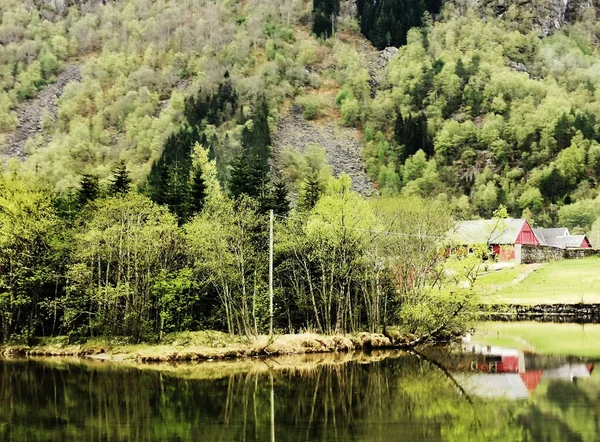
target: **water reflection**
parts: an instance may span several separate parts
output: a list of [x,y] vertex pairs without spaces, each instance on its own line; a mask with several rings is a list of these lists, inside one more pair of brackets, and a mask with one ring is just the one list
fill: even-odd
[[[119,441],[179,440],[303,441],[480,440],[536,440],[546,434],[545,422],[560,417],[561,428],[557,432],[568,439],[577,434],[581,440],[593,440],[599,432],[595,414],[600,408],[600,387],[586,364],[587,380],[579,361],[547,360],[523,355],[514,372],[495,373],[510,365],[507,358],[483,374],[480,362],[499,357],[493,350],[458,353],[445,349],[431,351],[424,355],[394,352],[383,359],[377,357],[342,363],[328,364],[326,354],[320,364],[305,364],[302,370],[293,369],[274,361],[257,361],[263,369],[211,375],[201,380],[184,370],[159,371],[95,363],[0,360],[0,440]],[[498,376],[515,376],[522,380],[528,394],[511,401],[511,395],[492,394]],[[542,375],[536,380],[535,401],[531,401],[527,375],[541,371]],[[581,414],[575,411],[584,406],[593,411]]]
[[594,368],[594,364],[568,358],[560,358],[529,353],[527,354],[520,350],[488,346],[479,346],[473,345],[465,348],[465,353],[460,353],[462,357],[455,368],[462,372],[455,375],[456,379],[469,394],[490,398],[495,397],[501,397],[509,399],[526,399],[532,396],[538,387],[542,379],[575,381],[584,378],[589,378]]

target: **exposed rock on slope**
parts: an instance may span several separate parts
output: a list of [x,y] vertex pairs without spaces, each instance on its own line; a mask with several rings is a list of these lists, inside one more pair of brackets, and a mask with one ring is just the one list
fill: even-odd
[[494,12],[498,17],[502,18],[511,6],[516,6],[521,16],[525,17],[530,14],[532,18],[530,22],[532,30],[538,30],[541,36],[547,36],[560,29],[568,23],[572,22],[583,10],[594,6],[593,0],[451,0],[460,12],[465,13],[468,8],[476,8],[483,12],[489,11]]
[[312,144],[319,144],[326,152],[327,160],[331,167],[335,176],[345,172],[351,177],[353,190],[368,196],[374,192],[374,187],[365,172],[363,160],[361,154],[361,145],[358,131],[354,128],[340,127],[330,122],[320,123],[307,122],[303,117],[300,107],[294,105],[289,113],[280,118],[277,129],[273,137],[275,159],[276,165],[280,154],[286,147],[291,147],[303,152]]
[[107,0],[41,0],[42,4],[60,14],[66,14],[69,7],[74,6],[82,6],[87,5],[91,7],[96,7],[100,5],[106,4]]
[[0,150],[1,154],[8,158],[15,157],[21,159],[25,159],[25,144],[27,140],[42,132],[41,122],[42,118],[45,113],[54,121],[56,118],[58,110],[57,100],[62,95],[64,88],[68,83],[81,81],[80,65],[75,64],[70,66],[58,75],[56,82],[46,87],[33,99],[27,100],[20,105],[17,112],[18,116],[19,124],[16,130],[8,137],[8,141],[5,147]]

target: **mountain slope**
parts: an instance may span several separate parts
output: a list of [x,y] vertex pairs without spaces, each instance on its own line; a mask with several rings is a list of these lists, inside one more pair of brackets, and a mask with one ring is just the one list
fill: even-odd
[[16,129],[11,133],[7,133],[7,142],[2,154],[9,158],[14,157],[24,160],[26,156],[26,151],[25,147],[28,140],[32,139],[42,132],[43,126],[53,124],[56,120],[58,112],[58,106],[57,102],[63,94],[64,89],[67,84],[81,81],[80,65],[72,64],[67,66],[64,70],[57,75],[55,82],[47,86],[38,93],[34,98],[27,100],[20,104],[16,110],[18,118],[18,124]]
[[[367,25],[356,16],[370,2],[341,1],[333,38],[317,40],[312,34],[312,2],[278,0],[233,2],[123,0],[83,2],[64,10],[65,3],[8,0],[1,5],[0,130],[8,147],[8,155],[20,154],[25,134],[38,131],[37,122],[22,126],[15,138],[7,136],[19,125],[18,106],[30,107],[38,120],[34,105],[21,104],[49,86],[45,95],[61,87],[60,73],[75,60],[82,60],[81,81],[67,85],[59,101],[55,126],[45,124],[38,142],[29,142],[27,162],[44,173],[59,193],[78,187],[82,174],[95,174],[104,183],[118,160],[125,160],[137,184],[144,187],[153,168],[166,154],[175,163],[189,160],[190,146],[185,146],[186,159],[165,150],[176,144],[172,137],[203,142],[217,161],[221,181],[230,180],[231,166],[253,129],[261,106],[267,106],[268,140],[273,133],[275,154],[290,145],[301,150],[313,142],[324,146],[335,172],[348,171],[355,181],[355,188],[369,194],[372,180],[380,194],[413,194],[444,199],[458,217],[489,216],[501,204],[514,216],[524,216],[542,225],[563,224],[588,231],[600,213],[596,200],[600,171],[600,91],[597,8],[587,0],[514,2],[448,2],[437,15],[418,18],[423,25],[408,32],[406,42],[388,64],[358,32]],[[378,21],[386,10],[399,11],[407,4],[390,0],[370,11]],[[189,96],[213,109],[212,114],[196,109],[203,118],[190,121]],[[369,27],[381,46],[386,21]],[[363,145],[367,179],[359,163],[359,143]],[[219,101],[223,87],[230,88],[232,101]],[[383,53],[389,59],[396,51],[390,48]]]

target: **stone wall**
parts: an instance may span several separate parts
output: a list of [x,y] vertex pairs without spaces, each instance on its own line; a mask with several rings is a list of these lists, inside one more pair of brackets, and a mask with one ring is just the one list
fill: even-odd
[[600,249],[588,248],[580,248],[578,249],[567,249],[563,252],[565,252],[565,259],[578,259],[590,256],[600,255]]
[[541,263],[566,259],[578,259],[590,256],[600,255],[600,249],[594,249],[590,248],[584,249],[563,249],[547,246],[543,246],[521,245],[521,263],[526,264]]
[[521,263],[526,264],[541,263],[565,259],[565,250],[556,247],[544,246],[522,245],[521,248]]

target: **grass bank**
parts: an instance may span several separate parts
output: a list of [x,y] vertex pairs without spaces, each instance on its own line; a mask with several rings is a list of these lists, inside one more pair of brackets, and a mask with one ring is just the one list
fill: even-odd
[[573,304],[582,303],[587,304],[600,303],[600,257],[590,257],[582,259],[557,261],[541,265],[522,265],[490,272],[481,275],[473,287],[480,296],[482,303],[491,304],[521,304],[525,305],[548,304]]
[[218,360],[256,356],[285,355],[339,352],[348,352],[354,350],[389,348],[393,346],[389,338],[380,334],[362,333],[332,336],[308,333],[302,334],[276,335],[271,342],[268,336],[248,337],[233,336],[217,331],[175,333],[165,336],[159,344],[131,344],[115,339],[91,339],[81,344],[70,344],[65,337],[42,339],[37,345],[7,345],[0,348],[0,355],[9,356],[74,356],[98,359],[145,362],[164,362]]
[[[107,360],[90,357],[76,357],[72,356],[58,357],[31,357],[36,361],[42,362],[46,366],[68,370],[72,368],[84,367],[91,370],[97,370],[130,369],[138,371],[158,371],[166,375],[182,379],[211,379],[215,380],[237,375],[249,376],[281,371],[300,373],[309,373],[322,367],[339,367],[351,362],[357,362],[361,364],[367,364],[391,358],[405,357],[410,354],[393,349],[387,350],[375,350],[368,352],[359,351],[324,353],[314,353],[278,356],[200,361],[195,363],[179,362],[158,362],[150,364],[143,364],[133,359],[115,360]],[[6,364],[19,362],[19,358],[9,358],[2,362]]]
[[475,332],[471,338],[471,342],[483,345],[489,345],[510,348],[514,348],[549,355],[565,355],[600,359],[600,324],[565,324],[530,322],[483,322],[478,325]]

